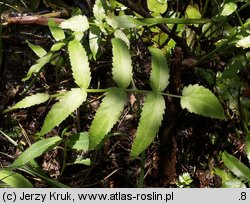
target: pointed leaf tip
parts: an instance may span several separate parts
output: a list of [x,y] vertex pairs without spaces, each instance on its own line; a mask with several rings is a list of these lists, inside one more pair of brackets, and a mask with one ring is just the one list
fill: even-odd
[[127,45],[122,39],[118,38],[114,38],[112,39],[113,53],[113,67],[112,69],[113,79],[120,88],[126,88],[130,85],[132,78],[132,62],[130,53],[129,49]]
[[50,52],[48,53],[36,61],[36,62],[37,63],[32,66],[31,67],[28,72],[25,78],[22,79],[22,81],[26,81],[31,78],[32,74],[37,73],[41,70],[43,66],[50,62],[52,55],[52,53]]
[[26,97],[20,101],[8,110],[22,108],[26,108],[39,104],[46,102],[50,97],[49,94],[43,93],[39,93],[29,96]]
[[115,125],[119,118],[127,101],[127,94],[123,89],[117,88],[110,88],[106,93],[106,95],[102,101],[101,105],[97,111],[89,131],[90,137],[90,149],[94,149],[104,138],[110,131],[114,125]]
[[50,31],[54,39],[57,41],[65,39],[65,35],[63,30],[59,26],[56,22],[50,19],[49,18],[48,24]]
[[84,89],[87,89],[89,86],[91,80],[91,76],[89,64],[87,55],[85,50],[80,42],[76,39],[73,39],[75,40],[69,42],[68,46],[69,56],[73,74],[74,79],[76,84],[80,87]]
[[50,131],[56,126],[58,125],[64,120],[74,111],[86,100],[87,94],[86,92],[79,88],[73,88],[60,98],[59,102],[58,102],[54,104],[49,112],[46,117],[43,125],[40,132],[37,134],[40,136],[46,134]]
[[228,154],[225,150],[222,154],[222,159],[226,167],[231,171],[239,178],[245,181],[250,181],[250,169],[248,167],[235,157],[230,154]]
[[157,93],[151,92],[147,94],[143,107],[140,120],[135,139],[133,143],[132,149],[130,155],[130,159],[134,159],[150,145],[156,136],[158,132],[161,125],[161,124],[165,110],[165,101],[162,95]]
[[106,14],[105,12],[103,3],[105,3],[101,0],[96,0],[94,5],[93,8],[93,14],[96,20],[100,22],[104,21],[102,20],[106,18]]
[[37,56],[41,58],[42,57],[47,54],[46,50],[41,47],[42,46],[36,45],[35,45],[31,43],[27,40],[26,41],[28,45]]
[[161,50],[157,48],[150,48],[149,50],[152,56],[152,70],[150,76],[150,85],[153,91],[157,92],[161,92],[162,91],[168,86],[169,82],[169,77],[170,77],[168,64],[165,56]]

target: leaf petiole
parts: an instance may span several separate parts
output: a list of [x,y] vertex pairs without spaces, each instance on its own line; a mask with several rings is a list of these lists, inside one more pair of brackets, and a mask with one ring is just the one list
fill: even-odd
[[[146,90],[130,89],[123,89],[127,92],[142,93],[146,93],[144,94],[149,93],[153,91]],[[86,92],[89,93],[103,93],[108,91],[108,89],[87,89]],[[156,92],[159,93],[162,95],[172,97],[179,98],[183,97],[181,96],[172,94],[161,92]]]

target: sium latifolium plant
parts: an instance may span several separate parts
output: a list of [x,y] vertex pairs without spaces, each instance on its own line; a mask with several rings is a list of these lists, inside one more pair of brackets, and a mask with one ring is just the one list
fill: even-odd
[[[19,108],[26,108],[43,103],[51,99],[57,100],[48,113],[41,129],[36,135],[41,140],[32,145],[51,139],[51,146],[43,146],[42,150],[31,158],[27,160],[29,148],[19,156],[11,166],[14,169],[22,166],[38,156],[61,143],[61,138],[57,136],[44,140],[44,136],[63,121],[86,101],[87,95],[93,93],[104,93],[104,97],[95,115],[91,125],[87,133],[84,133],[86,137],[82,138],[86,145],[86,140],[89,148],[84,148],[84,151],[92,150],[97,148],[118,121],[124,108],[128,100],[127,92],[136,92],[143,93],[145,97],[137,130],[130,154],[131,159],[135,159],[152,143],[158,132],[166,109],[165,102],[163,95],[180,98],[181,107],[193,113],[208,117],[225,120],[224,110],[216,96],[208,89],[197,84],[187,86],[183,88],[181,96],[169,94],[163,92],[168,88],[170,75],[167,58],[161,49],[154,47],[148,47],[151,57],[151,63],[150,84],[151,90],[140,90],[129,87],[133,78],[133,70],[129,39],[126,33],[132,29],[140,29],[144,26],[154,26],[160,23],[173,24],[202,24],[208,21],[205,19],[192,19],[182,18],[178,19],[168,18],[138,18],[125,15],[115,16],[107,3],[101,0],[96,0],[93,10],[94,18],[90,19],[83,15],[76,15],[58,25],[50,20],[48,24],[55,43],[47,53],[42,47],[29,43],[30,48],[36,53],[39,58],[36,62],[29,70],[23,81],[26,81],[39,74],[46,64],[51,63],[59,56],[60,51],[67,50],[72,74],[76,87],[56,94],[44,93],[38,93],[26,97],[5,112]],[[111,41],[112,49],[112,78],[116,86],[105,89],[93,89],[90,87],[91,77],[91,69],[89,64],[90,58],[97,59],[100,46],[103,40],[102,36],[108,36],[112,37]],[[82,44],[88,34],[88,45]],[[76,146],[79,150],[80,143]],[[86,52],[91,49],[91,53]]]

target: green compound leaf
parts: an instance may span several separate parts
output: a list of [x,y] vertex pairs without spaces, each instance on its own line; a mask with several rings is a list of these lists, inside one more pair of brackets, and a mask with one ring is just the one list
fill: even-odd
[[113,53],[113,67],[112,69],[113,79],[117,84],[120,88],[127,88],[131,82],[132,78],[132,62],[130,52],[125,42],[119,38],[114,38],[112,39]]
[[67,20],[63,21],[60,25],[61,28],[64,29],[68,29],[75,32],[86,32],[84,31],[88,30],[89,26],[88,20],[86,16],[80,15],[76,15],[78,16],[74,16]]
[[64,96],[60,98],[59,102],[53,105],[53,106],[47,115],[41,130],[38,134],[38,136],[41,136],[47,133],[53,129],[54,127],[58,125],[64,120],[74,111],[86,100],[87,94],[86,92],[79,88],[74,88],[67,92]]
[[226,167],[232,172],[239,178],[245,181],[250,181],[250,169],[247,167],[240,161],[235,157],[229,154],[225,151],[222,154],[222,159]]
[[50,31],[54,39],[57,41],[65,39],[65,35],[63,30],[60,28],[58,24],[53,21],[54,20],[49,19],[48,24]]
[[31,43],[27,40],[26,41],[28,45],[37,56],[41,58],[42,57],[47,54],[46,50],[41,47],[42,46],[36,45],[35,45]]
[[126,92],[122,89],[116,88],[110,88],[106,93],[104,98],[98,110],[97,111],[89,131],[90,137],[90,149],[93,149],[103,140],[107,133],[109,133],[113,126],[115,125],[119,118],[127,101],[127,96]]
[[46,102],[50,97],[49,94],[43,93],[39,93],[37,94],[36,94],[29,96],[26,97],[20,101],[12,107],[9,110],[21,108],[25,108],[33,106],[39,104]]
[[42,67],[46,64],[49,63],[52,56],[52,53],[50,52],[48,53],[36,61],[36,65],[35,63],[29,70],[26,77],[21,80],[24,81],[25,81],[29,79],[32,75],[33,74],[39,72]]
[[226,118],[224,114],[224,111],[222,106],[216,97],[210,90],[198,85],[189,85],[188,87],[184,87],[183,91],[182,92],[181,102],[181,106],[184,110],[185,107],[189,112],[198,114],[203,116],[220,119],[225,120]]
[[157,92],[161,92],[162,91],[166,88],[169,83],[169,77],[170,77],[168,64],[166,58],[161,50],[157,48],[150,48],[149,50],[152,56],[152,69],[150,77],[150,85],[153,91]]
[[140,120],[139,124],[135,138],[130,155],[131,159],[134,159],[151,144],[158,132],[162,122],[165,109],[165,101],[162,95],[157,93],[151,92],[147,94],[142,111]]
[[221,16],[228,16],[232,14],[237,8],[237,5],[234,3],[230,2],[226,4],[225,4],[221,13]]
[[17,168],[22,166],[32,160],[40,156],[44,153],[51,150],[52,149],[60,144],[62,140],[59,136],[54,136],[56,137],[46,138],[48,139],[43,139],[34,143],[19,156],[11,165],[11,167]]
[[68,47],[70,61],[72,69],[72,73],[75,80],[75,83],[80,87],[84,89],[87,89],[89,85],[91,80],[91,76],[89,64],[87,55],[85,50],[80,42],[76,39],[73,39],[75,40],[69,42]]
[[69,137],[69,140],[68,138],[66,145],[67,143],[67,147],[69,147],[73,149],[79,150],[88,151],[89,145],[89,133],[87,132],[80,132],[82,133],[75,134]]
[[33,188],[33,186],[29,180],[28,180],[20,174],[9,170],[0,170],[0,181],[5,183],[6,184],[10,187],[15,188]]

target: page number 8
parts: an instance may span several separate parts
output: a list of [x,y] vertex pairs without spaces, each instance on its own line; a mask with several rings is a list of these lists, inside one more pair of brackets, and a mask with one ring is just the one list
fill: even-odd
[[246,192],[241,192],[240,197],[239,201],[240,200],[246,200],[247,196],[246,197]]

